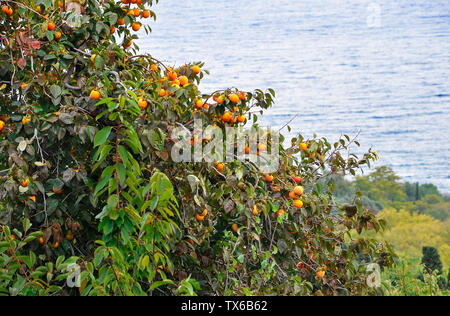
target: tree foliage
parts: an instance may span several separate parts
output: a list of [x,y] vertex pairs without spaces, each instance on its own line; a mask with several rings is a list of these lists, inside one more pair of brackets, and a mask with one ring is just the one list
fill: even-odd
[[422,264],[424,264],[426,271],[430,273],[431,273],[437,270],[438,274],[442,274],[442,263],[437,249],[433,247],[428,246],[424,246],[422,250],[423,255],[422,260]]
[[448,291],[441,285],[445,282],[443,277],[438,275],[436,270],[432,273],[426,272],[424,265],[420,263],[421,258],[412,258],[408,256],[400,256],[395,266],[389,269],[382,274],[383,283],[382,287],[383,287],[388,296],[448,296]]
[[413,213],[403,210],[398,211],[394,209],[389,209],[381,211],[377,216],[386,220],[389,224],[389,228],[379,236],[393,244],[398,253],[403,253],[415,258],[420,258],[422,254],[422,248],[426,246],[431,246],[437,248],[442,255],[443,262],[448,267],[450,263],[450,242],[449,225],[448,221],[442,222],[427,215]]
[[[361,235],[348,239],[348,231],[382,230],[386,224],[368,211],[356,195],[350,205],[340,205],[333,197],[334,180],[320,181],[331,173],[354,174],[377,157],[371,151],[360,158],[348,152],[348,145],[358,143],[346,136],[333,144],[322,138],[305,139],[301,134],[292,139],[290,147],[270,148],[280,151],[280,168],[271,178],[247,161],[204,163],[178,163],[172,160],[171,150],[176,141],[170,137],[177,126],[192,132],[194,118],[223,129],[229,126],[257,125],[258,112],[273,106],[274,90],[246,92],[233,88],[202,94],[198,86],[206,71],[202,62],[171,68],[147,54],[138,54],[136,30],[142,27],[149,33],[150,27],[142,19],[155,16],[151,10],[154,1],[81,1],[79,26],[68,23],[78,17],[67,10],[73,2],[44,0],[28,1],[2,0],[5,9],[0,14],[0,112],[2,124],[0,140],[0,196],[1,200],[0,263],[0,294],[21,295],[196,295],[265,295],[269,294],[304,295],[352,295],[379,294],[378,289],[366,285],[366,263],[377,263],[383,268],[392,264],[392,253],[388,244]],[[66,269],[74,262],[81,267],[81,287],[72,289],[63,286],[69,274]],[[299,184],[305,189],[294,198],[303,203],[295,202],[289,196]],[[192,138],[191,143],[209,143],[209,138]]]

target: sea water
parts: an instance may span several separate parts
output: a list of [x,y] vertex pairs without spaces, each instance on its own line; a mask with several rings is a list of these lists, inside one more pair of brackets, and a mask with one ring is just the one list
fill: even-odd
[[323,0],[202,0],[186,1],[162,0],[153,8],[157,15],[157,22],[147,22],[154,31],[148,35],[141,29],[138,44],[145,51],[171,65],[177,65],[203,60],[211,74],[204,79],[200,88],[205,93],[228,87],[238,87],[244,90],[273,88],[277,94],[275,106],[263,115],[262,124],[279,128],[293,118],[291,136],[298,132],[310,138],[315,133],[335,142],[343,133],[353,136],[359,133],[360,153],[371,147],[379,153],[381,158],[377,165],[389,165],[406,181],[432,182],[445,192],[450,193],[450,150],[449,146],[450,122],[450,0],[357,1]]

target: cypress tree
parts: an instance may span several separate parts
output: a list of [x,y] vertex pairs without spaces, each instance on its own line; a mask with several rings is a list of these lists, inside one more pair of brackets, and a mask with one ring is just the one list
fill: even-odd
[[425,266],[425,268],[428,273],[432,273],[433,271],[437,270],[439,275],[442,274],[442,268],[443,266],[441,261],[440,256],[436,248],[432,247],[426,246],[422,248],[423,255],[422,262]]

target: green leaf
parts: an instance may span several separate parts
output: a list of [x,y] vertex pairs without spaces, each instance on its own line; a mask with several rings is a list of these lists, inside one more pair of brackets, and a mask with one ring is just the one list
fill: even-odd
[[29,229],[31,227],[31,223],[29,219],[30,218],[25,218],[23,221],[23,229],[25,234]]
[[142,152],[143,149],[138,136],[134,129],[130,128],[127,130],[127,134],[129,138],[129,140],[125,141],[132,147],[135,154]]
[[109,21],[110,25],[114,25],[116,24],[118,19],[118,15],[115,13],[110,13],[108,14],[109,18]]
[[113,210],[117,207],[119,200],[119,196],[116,194],[114,194],[109,197],[107,202],[108,208],[109,210]]
[[[154,290],[154,289],[164,285],[170,285],[168,284],[173,285],[174,283],[174,282],[170,280],[165,280],[161,281],[157,281],[152,284],[150,288],[150,290]],[[191,288],[192,290],[192,287]]]
[[110,145],[106,145],[100,148],[99,147],[100,156],[97,161],[95,165],[93,167],[92,172],[94,172],[103,162],[105,160],[112,149],[113,147]]
[[148,268],[146,267],[150,264],[149,263],[150,260],[148,255],[146,255],[142,260],[142,262],[141,263],[144,268]]
[[123,164],[119,163],[116,167],[117,175],[118,175],[119,181],[121,185],[125,183],[126,179],[126,170]]
[[121,145],[120,144],[118,150],[121,158],[125,167],[129,166],[128,165],[128,151]]
[[111,132],[112,128],[113,127],[105,127],[96,134],[94,140],[94,147],[97,147],[104,144],[107,140]]
[[98,196],[96,195],[103,189],[110,179],[111,177],[111,175],[108,176],[103,178],[102,178],[97,185],[94,192],[94,196]]
[[95,255],[94,262],[95,267],[98,267],[101,263],[103,260],[105,252],[105,249],[103,248],[99,248]]
[[94,66],[97,68],[103,68],[105,64],[105,63],[102,57],[100,56],[96,56],[94,60]]
[[56,98],[60,96],[62,91],[60,87],[56,85],[53,85],[50,87],[50,91],[53,97]]

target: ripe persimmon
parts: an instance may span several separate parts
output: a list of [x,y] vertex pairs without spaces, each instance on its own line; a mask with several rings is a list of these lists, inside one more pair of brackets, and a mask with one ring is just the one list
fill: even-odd
[[203,101],[200,99],[199,99],[195,102],[195,106],[199,109],[201,109],[203,106]]
[[324,277],[325,275],[325,271],[323,270],[319,270],[316,272],[316,276],[320,279]]
[[166,95],[166,91],[163,89],[161,89],[159,93],[159,94],[160,97],[164,97]]
[[240,100],[238,95],[236,94],[231,94],[229,98],[232,103],[238,103],[239,101]]
[[168,75],[169,79],[172,81],[176,80],[177,78],[177,73],[173,71],[170,71]]
[[303,194],[304,190],[305,189],[301,186],[296,186],[294,189],[294,193],[299,196]]
[[187,76],[183,76],[179,78],[179,81],[182,86],[184,86],[188,84],[189,80]]
[[204,216],[200,215],[201,214],[196,214],[196,220],[200,222],[204,220]]
[[239,231],[238,230],[238,226],[235,222],[233,225],[232,223],[232,230],[235,232]]
[[301,150],[306,151],[308,147],[308,145],[307,144],[303,142],[304,143],[300,143],[300,149],[303,149]]
[[54,36],[55,39],[58,40],[62,37],[62,33],[59,31],[57,31]]
[[20,183],[21,186],[25,188],[28,187],[29,183],[29,178],[25,178],[27,179],[22,180]]
[[47,29],[50,31],[54,30],[56,26],[53,22],[48,22],[47,25]]
[[224,167],[224,163],[216,163],[216,167],[219,172],[222,173],[223,173]]
[[122,26],[126,23],[125,22],[124,18],[119,18],[118,21],[118,25]]
[[147,108],[148,104],[148,101],[140,99],[139,101],[138,99],[138,105],[142,110],[143,108],[143,110]]
[[231,122],[233,118],[233,116],[231,112],[227,112],[223,114],[222,119],[225,122]]
[[113,26],[110,26],[110,34],[114,34],[116,30],[117,29]]
[[206,209],[205,208],[201,214],[201,216],[205,217],[208,213],[208,210]]
[[29,122],[31,121],[31,117],[29,116],[24,116],[22,119],[22,124],[25,125]]
[[196,75],[200,73],[201,71],[200,67],[198,65],[194,65],[192,68],[192,70]]
[[101,97],[101,93],[99,91],[93,90],[92,89],[90,96],[93,100],[99,100]]
[[148,10],[144,10],[142,13],[143,17],[145,18],[149,18],[150,16],[150,12]]
[[7,6],[3,6],[2,9],[3,12],[9,16],[11,16],[13,12],[12,9]]
[[265,181],[268,182],[273,182],[274,178],[272,175],[265,175]]
[[3,130],[6,125],[6,123],[4,121],[0,120],[0,131],[4,131]]
[[299,200],[295,200],[294,203],[294,205],[295,207],[300,209],[301,208],[302,208],[304,204],[303,201],[298,199]]
[[285,215],[286,213],[284,209],[281,209],[276,212],[276,216],[277,218],[281,215]]
[[70,232],[69,231],[66,235],[66,239],[70,241],[72,241],[74,238],[74,234]]
[[140,30],[141,26],[141,24],[137,23],[133,23],[132,25],[132,29],[136,32]]

